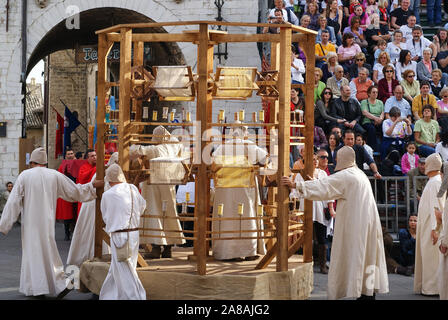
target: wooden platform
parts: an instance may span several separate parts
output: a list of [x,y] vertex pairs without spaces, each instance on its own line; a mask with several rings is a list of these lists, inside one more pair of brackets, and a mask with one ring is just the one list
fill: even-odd
[[[227,262],[217,261],[210,257],[207,261],[207,275],[203,276],[198,275],[196,262],[188,260],[188,256],[192,254],[192,248],[173,248],[173,258],[167,259],[147,260],[149,267],[136,269],[141,281],[146,290],[148,299],[153,300],[288,300],[301,300],[308,299],[313,288],[313,268],[312,263],[302,263],[302,256],[294,255],[289,259],[289,271],[277,272],[275,260],[266,268],[262,270],[253,270],[259,261]],[[96,260],[84,262],[80,269],[81,291],[99,294],[101,287],[109,268],[109,262]]]

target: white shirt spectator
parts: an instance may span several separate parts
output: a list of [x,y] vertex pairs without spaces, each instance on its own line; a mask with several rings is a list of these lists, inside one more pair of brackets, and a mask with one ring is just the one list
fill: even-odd
[[415,76],[414,77],[415,80],[417,80],[416,78],[417,72],[416,70],[417,66],[417,62],[415,61],[411,61],[411,63],[405,66],[404,66],[399,62],[396,63],[396,79],[400,82],[403,80],[402,75],[403,72],[408,69],[413,71]]
[[302,74],[305,73],[305,67],[302,60],[300,59],[294,58],[293,64],[298,68],[299,69],[297,69],[292,66],[291,67],[291,80],[293,80],[297,81],[301,83],[304,83],[304,80]]
[[406,46],[408,50],[410,50],[412,58],[416,56],[423,57],[423,50],[430,46],[432,42],[426,38],[422,36],[421,36],[419,41],[415,42],[411,37],[411,39],[406,41]]
[[437,153],[439,153],[443,161],[443,162],[448,161],[448,147],[444,147],[443,144],[443,142],[440,142],[436,144],[435,151]]

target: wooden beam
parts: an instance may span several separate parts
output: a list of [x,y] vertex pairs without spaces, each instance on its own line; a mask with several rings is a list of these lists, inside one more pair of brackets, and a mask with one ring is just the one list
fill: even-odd
[[[174,34],[168,33],[143,33],[139,34],[132,34],[132,42],[193,42],[198,41],[198,34],[194,34],[178,33]],[[108,41],[119,42],[120,40],[120,33],[108,33],[107,36]]]
[[285,186],[280,185],[281,176],[289,176],[290,172],[289,162],[290,144],[290,103],[291,81],[291,29],[280,29],[280,53],[279,84],[279,137],[278,141],[279,147],[278,169],[277,173],[278,193],[278,207],[277,230],[277,271],[288,271],[288,258],[287,254],[288,248],[288,226],[289,204],[289,188]]
[[130,166],[129,155],[129,144],[130,124],[131,80],[131,65],[132,35],[132,29],[126,28],[122,28],[120,34],[121,39],[120,46],[120,83],[119,92],[120,96],[118,136],[119,140],[118,148],[119,156],[119,163],[123,171],[128,171]]
[[[143,68],[144,58],[144,42],[134,42],[134,58],[133,65],[134,67],[138,66],[142,66]],[[142,121],[142,100],[138,100],[134,99],[132,100],[133,106],[133,110],[134,108],[136,113],[135,117],[135,121]],[[133,132],[137,132],[141,131],[139,127],[135,127],[130,130]]]

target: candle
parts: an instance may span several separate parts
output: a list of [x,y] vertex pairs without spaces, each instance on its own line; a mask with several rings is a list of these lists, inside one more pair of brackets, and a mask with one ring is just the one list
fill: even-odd
[[169,108],[167,107],[163,107],[163,119],[167,119],[168,117]]
[[234,117],[235,121],[238,121],[239,119],[239,113],[237,112],[235,112]]
[[192,113],[188,112],[186,114],[186,122],[191,122],[191,114]]
[[165,212],[166,212],[167,208],[167,200],[163,200],[162,203],[162,211]]
[[152,121],[153,119],[153,121],[157,121],[158,115],[157,116],[157,111],[153,111]]
[[218,213],[217,211],[218,216],[222,217],[223,215],[223,206],[224,206],[223,204],[219,204],[218,207]]
[[219,122],[224,121],[225,117],[225,111],[221,109],[222,110],[219,110],[218,120]]
[[185,214],[187,213],[187,203],[182,203],[182,213]]
[[173,122],[174,120],[174,118],[175,114],[173,110],[170,114],[170,121]]
[[239,120],[242,122],[244,122],[245,114],[244,110],[240,110],[239,113]]
[[257,208],[257,215],[259,216],[263,216],[263,207],[262,205],[258,205]]
[[257,112],[253,112],[252,115],[252,122],[255,123],[257,122]]
[[259,121],[262,121],[260,122],[264,121],[265,116],[264,115],[264,110],[260,110],[259,113]]
[[244,209],[244,205],[243,203],[239,203],[238,206],[238,213],[241,217],[243,214]]
[[190,201],[190,193],[188,192],[186,192],[186,202],[189,203]]
[[299,123],[303,123],[304,121],[303,117],[304,113],[303,110],[296,110],[297,114],[298,112],[299,118]]

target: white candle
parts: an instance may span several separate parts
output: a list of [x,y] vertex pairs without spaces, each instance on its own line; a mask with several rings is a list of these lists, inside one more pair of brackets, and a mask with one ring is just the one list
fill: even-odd
[[167,107],[163,107],[163,119],[167,119],[168,117],[169,108]]

